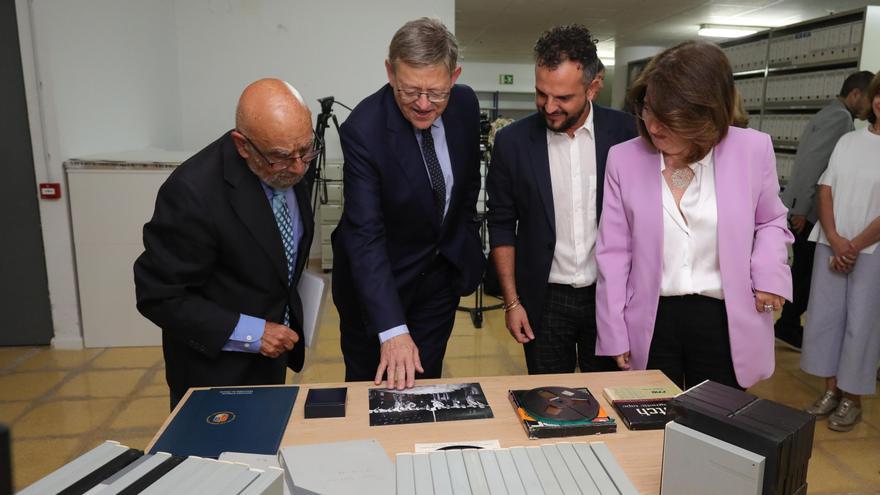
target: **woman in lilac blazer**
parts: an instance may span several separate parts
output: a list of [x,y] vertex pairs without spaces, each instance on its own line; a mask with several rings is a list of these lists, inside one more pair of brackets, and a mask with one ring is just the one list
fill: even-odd
[[744,388],[770,376],[774,369],[773,313],[791,296],[792,287],[786,247],[793,240],[786,224],[786,209],[780,200],[774,153],[769,136],[753,130],[731,127],[735,101],[735,90],[729,62],[717,45],[688,41],[655,56],[628,94],[639,117],[640,137],[612,147],[608,155],[603,208],[596,249],[599,275],[597,290],[597,354],[614,356],[621,369],[660,369],[681,387],[690,387],[706,379]]

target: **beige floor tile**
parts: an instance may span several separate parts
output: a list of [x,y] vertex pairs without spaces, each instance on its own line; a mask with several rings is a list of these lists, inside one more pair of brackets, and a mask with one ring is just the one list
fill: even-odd
[[447,346],[446,358],[463,357],[479,358],[490,356],[496,356],[504,352],[502,345],[495,339],[490,336],[478,335],[468,336],[458,336],[450,339]]
[[167,400],[170,393],[168,388],[166,384],[158,385],[152,384],[154,385],[148,385],[141,389],[136,392],[139,397],[163,397]]
[[28,412],[16,422],[13,434],[16,438],[29,438],[50,436],[81,435],[94,429],[101,425],[112,415],[118,413],[117,408],[120,402],[115,399],[91,399],[89,400],[63,400],[48,402]]
[[807,475],[808,491],[809,495],[820,494],[827,494],[860,493],[856,491],[865,487],[860,485],[859,480],[853,479],[852,472],[848,471],[847,466],[841,465],[838,459],[821,449],[814,446],[811,458],[809,462]]
[[148,428],[156,432],[169,414],[169,403],[167,397],[149,397],[147,398],[139,398],[131,401],[115,418],[110,427],[112,429],[121,430],[133,428]]
[[336,340],[319,340],[313,349],[309,349],[307,359],[324,361],[341,360],[342,358],[340,342],[337,338]]
[[0,401],[31,400],[42,396],[62,381],[65,377],[65,373],[60,371],[35,371],[31,372],[13,373],[0,375]]
[[128,348],[116,348],[106,349],[93,363],[94,368],[112,369],[121,368],[148,368],[163,361],[162,352],[161,347],[130,347]]
[[853,439],[842,442],[827,442],[822,444],[822,449],[841,463],[847,466],[849,471],[853,471],[857,480],[862,483],[862,488],[873,487],[876,491],[880,491],[880,437],[870,439]]
[[37,438],[39,439],[16,440],[12,448],[14,489],[19,490],[24,488],[55,470],[71,460],[77,455],[80,438]]
[[880,434],[880,397],[876,396],[870,396],[868,397],[862,397],[863,421],[868,424]]
[[0,370],[4,369],[18,363],[23,358],[28,355],[37,353],[48,348],[38,347],[7,347],[3,348],[0,348]]
[[8,425],[13,423],[30,404],[27,400],[18,402],[0,403],[0,422]]
[[491,359],[455,358],[445,359],[443,374],[444,377],[465,377],[488,376],[498,376],[516,374],[520,374],[523,372],[517,371],[519,367],[516,363],[511,362],[507,360]]
[[832,430],[827,427],[827,418],[818,418],[814,432],[814,444],[821,442],[832,442],[847,441],[859,439],[874,439],[877,445],[880,449],[880,430],[864,421],[856,425],[853,430],[846,432],[839,432]]
[[153,384],[163,385],[167,386],[167,383],[164,368],[156,371],[153,375],[150,383]]
[[313,362],[304,367],[303,372],[297,375],[298,377],[297,383],[302,383],[306,384],[315,383],[342,382],[345,376],[344,366],[341,362],[335,363]]
[[142,370],[108,370],[106,371],[90,371],[82,372],[66,383],[56,392],[58,397],[124,397],[132,393],[146,372]]
[[813,402],[817,398],[817,393],[787,371],[783,370],[777,369],[771,379],[764,380],[749,388],[748,392],[763,398],[770,398],[774,400],[798,409],[803,409]]
[[85,365],[97,355],[101,353],[104,349],[84,349],[82,350],[47,350],[30,357],[21,363],[16,369],[17,371],[32,370],[64,370],[81,367]]

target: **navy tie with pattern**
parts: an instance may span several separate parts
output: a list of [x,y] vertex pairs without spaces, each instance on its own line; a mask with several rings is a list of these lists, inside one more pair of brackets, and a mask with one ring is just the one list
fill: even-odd
[[431,132],[431,128],[421,130],[422,136],[422,149],[424,157],[426,163],[433,192],[435,204],[439,212],[439,217],[442,223],[444,214],[446,199],[446,185],[441,167],[435,151],[433,138]]
[[[294,231],[289,212],[284,190],[273,189],[272,203],[272,207],[275,218],[283,243],[284,251],[287,262],[287,276],[288,285],[291,285],[297,251],[297,247],[295,241]],[[289,305],[285,305],[283,324],[289,327]]]

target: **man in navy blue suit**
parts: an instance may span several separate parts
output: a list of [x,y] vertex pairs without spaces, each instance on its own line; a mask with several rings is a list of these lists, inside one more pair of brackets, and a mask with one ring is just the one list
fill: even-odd
[[611,359],[596,356],[595,283],[597,279],[595,244],[602,202],[605,165],[609,147],[637,136],[634,116],[590,103],[590,96],[598,90],[600,82],[595,79],[599,66],[595,43],[589,30],[579,25],[556,27],[544,33],[535,46],[536,102],[537,112],[502,129],[496,136],[487,179],[488,216],[491,250],[503,295],[506,325],[514,339],[523,344],[529,373],[569,373],[578,368],[582,371],[609,371],[618,369]]
[[459,298],[475,290],[485,269],[475,205],[480,186],[479,107],[474,91],[454,83],[462,70],[457,65],[457,40],[438,20],[423,18],[406,23],[393,37],[385,64],[389,83],[361,102],[339,129],[344,157],[344,211],[333,237],[333,296],[340,315],[341,345],[346,367],[346,381],[374,380],[378,385],[386,375],[388,388],[413,387],[416,378],[439,378]]

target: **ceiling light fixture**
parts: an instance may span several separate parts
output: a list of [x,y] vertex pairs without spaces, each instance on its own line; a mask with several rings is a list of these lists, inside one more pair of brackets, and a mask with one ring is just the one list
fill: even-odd
[[701,24],[697,34],[700,36],[718,38],[737,38],[751,35],[766,29],[765,27],[707,24]]

